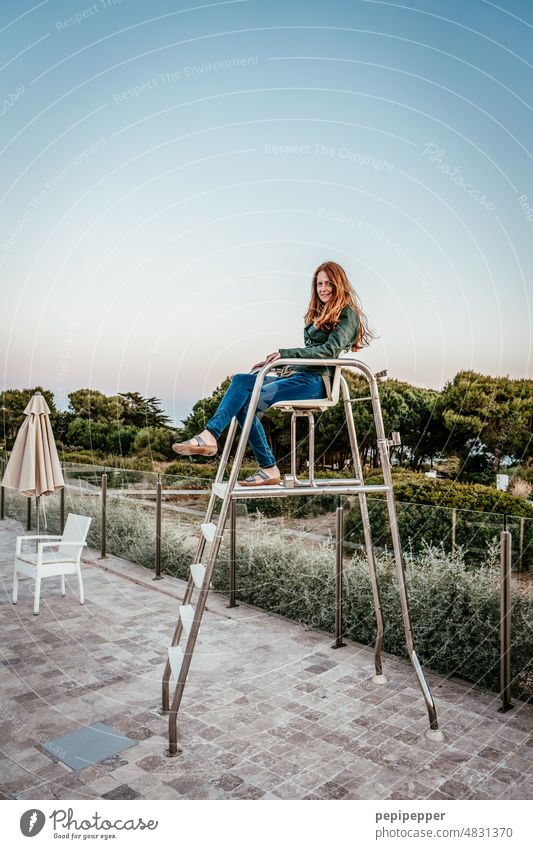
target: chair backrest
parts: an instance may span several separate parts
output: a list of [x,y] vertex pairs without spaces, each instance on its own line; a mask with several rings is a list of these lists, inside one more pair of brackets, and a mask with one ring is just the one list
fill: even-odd
[[335,370],[334,377],[331,390],[331,399],[332,405],[337,404],[339,400],[340,383],[341,373],[341,368],[336,366]]
[[285,410],[309,409],[318,410],[322,410],[337,404],[339,400],[341,369],[340,367],[335,367],[334,377],[331,386],[331,397],[326,398],[289,400],[281,401],[270,406]]
[[92,518],[75,514],[69,513],[65,525],[64,531],[59,544],[58,553],[70,556],[75,560],[85,544]]

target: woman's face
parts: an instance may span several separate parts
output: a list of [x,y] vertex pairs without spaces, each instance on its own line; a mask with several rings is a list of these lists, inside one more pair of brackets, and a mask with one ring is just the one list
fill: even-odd
[[327,272],[322,270],[318,274],[316,283],[317,293],[320,300],[325,305],[333,296],[333,286],[328,277]]

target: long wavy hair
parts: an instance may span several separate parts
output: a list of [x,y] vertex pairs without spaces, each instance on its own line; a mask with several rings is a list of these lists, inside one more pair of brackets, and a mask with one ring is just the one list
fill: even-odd
[[[351,347],[353,352],[369,345],[371,341],[375,337],[368,327],[368,320],[362,309],[357,296],[343,268],[338,264],[332,261],[325,261],[314,271],[311,288],[311,299],[306,313],[304,317],[306,326],[312,323],[319,329],[328,330],[334,329],[339,321],[341,311],[347,306],[351,307],[357,315],[358,321],[358,328],[356,337]],[[325,305],[319,300],[317,289],[317,278],[320,271],[325,271],[333,288],[331,299]]]

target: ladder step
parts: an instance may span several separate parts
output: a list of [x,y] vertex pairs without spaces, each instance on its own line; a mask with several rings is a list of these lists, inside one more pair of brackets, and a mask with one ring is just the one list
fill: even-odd
[[213,540],[215,536],[216,530],[216,525],[211,522],[207,523],[202,523],[201,526],[202,533],[206,540],[209,542]]
[[179,616],[181,620],[183,626],[183,630],[186,636],[189,636],[194,618],[194,610],[193,606],[189,604],[190,605],[183,605],[179,606]]
[[228,484],[225,482],[221,482],[219,483],[214,483],[212,486],[213,491],[219,498],[223,499],[225,496]]
[[205,574],[205,565],[201,564],[191,564],[190,569],[191,573],[195,586],[200,589],[202,586]]
[[169,647],[168,652],[168,658],[170,663],[172,676],[177,680],[179,679],[179,675],[184,655],[182,650],[179,645]]

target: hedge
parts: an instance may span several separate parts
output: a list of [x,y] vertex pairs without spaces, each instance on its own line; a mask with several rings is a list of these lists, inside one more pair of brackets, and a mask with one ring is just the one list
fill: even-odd
[[[406,575],[416,652],[423,664],[441,674],[458,676],[497,692],[499,687],[499,629],[500,611],[498,555],[496,549],[488,549],[473,570],[466,562],[460,549],[453,558],[442,548],[426,546],[420,554],[405,553]],[[279,614],[307,626],[334,633],[334,589],[335,549],[330,541],[310,550],[299,542],[280,537],[259,518],[252,532],[238,536],[236,549],[237,593],[239,600]],[[109,501],[107,543],[110,552],[152,569],[155,561],[155,525],[153,516],[139,506],[113,499]],[[371,646],[375,641],[375,626],[366,558],[358,552],[345,560],[344,624],[346,637]],[[512,693],[517,698],[533,698],[532,627],[533,593],[512,585]],[[377,565],[385,624],[384,651],[406,657],[403,627],[394,566],[391,555],[377,553]],[[175,513],[170,520],[167,513],[164,518],[162,538],[162,570],[186,580],[195,547],[190,525],[181,525]],[[98,498],[69,494],[68,509],[94,517],[89,532],[89,545],[100,547],[100,506]],[[228,538],[226,534],[213,575],[213,591],[228,594]],[[25,521],[25,500],[6,491],[6,514]],[[50,497],[47,501],[49,532],[58,532],[58,499]]]

